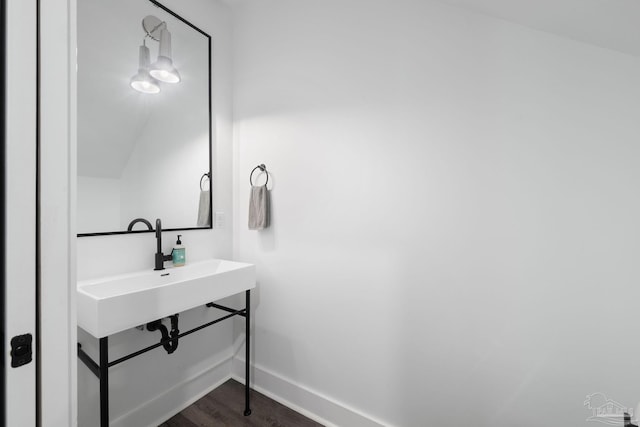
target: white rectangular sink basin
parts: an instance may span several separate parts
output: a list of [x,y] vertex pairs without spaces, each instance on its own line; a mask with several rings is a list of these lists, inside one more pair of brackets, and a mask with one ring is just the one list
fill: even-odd
[[205,261],[191,263],[181,267],[173,267],[158,271],[151,270],[81,281],[77,283],[78,325],[93,336],[100,338],[171,315],[254,288],[256,280],[255,265],[218,259]]

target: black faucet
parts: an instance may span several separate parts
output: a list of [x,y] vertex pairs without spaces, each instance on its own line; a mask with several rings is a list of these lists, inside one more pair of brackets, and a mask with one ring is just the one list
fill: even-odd
[[155,255],[155,266],[154,270],[164,270],[164,262],[172,260],[172,254],[164,255],[162,252],[162,238],[161,234],[162,232],[161,221],[158,217],[156,220],[156,228],[155,232],[157,244],[157,251]]

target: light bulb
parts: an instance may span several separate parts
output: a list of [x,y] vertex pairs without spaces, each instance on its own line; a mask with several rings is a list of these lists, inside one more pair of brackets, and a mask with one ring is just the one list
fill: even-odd
[[168,83],[176,83],[180,82],[181,78],[179,73],[173,65],[171,57],[171,35],[168,30],[162,28],[160,35],[160,42],[158,60],[150,66],[150,70],[149,72],[152,77],[160,81]]
[[139,49],[139,66],[138,73],[131,78],[130,83],[132,88],[140,92],[148,94],[156,94],[160,92],[160,88],[157,82],[149,73],[149,49],[143,44]]

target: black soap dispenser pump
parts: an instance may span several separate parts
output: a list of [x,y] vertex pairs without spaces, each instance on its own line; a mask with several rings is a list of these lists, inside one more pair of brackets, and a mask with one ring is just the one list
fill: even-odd
[[172,251],[172,260],[175,267],[184,266],[186,261],[186,251],[182,243],[181,239],[180,239],[182,235],[177,235],[177,239],[176,244]]

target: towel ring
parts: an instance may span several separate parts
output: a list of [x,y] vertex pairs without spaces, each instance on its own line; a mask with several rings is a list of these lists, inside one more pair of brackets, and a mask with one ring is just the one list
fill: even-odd
[[203,181],[205,177],[209,179],[210,181],[211,176],[211,172],[203,174],[203,175],[200,180],[200,187],[201,191],[204,191],[203,186],[202,188]]
[[260,164],[253,169],[250,174],[250,182],[251,186],[253,186],[252,177],[254,173],[257,169],[260,169],[260,171],[265,173],[266,175],[266,180],[264,185],[266,186],[268,182],[269,176],[269,174],[264,164]]

